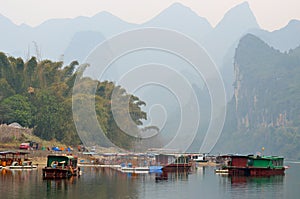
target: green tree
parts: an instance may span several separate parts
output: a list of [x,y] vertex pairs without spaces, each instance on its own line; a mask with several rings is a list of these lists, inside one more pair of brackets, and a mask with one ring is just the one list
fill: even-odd
[[[88,78],[83,78],[78,86],[82,88],[83,94],[73,95],[74,84],[76,77],[82,75],[82,69],[87,66],[81,67],[75,71],[76,66],[79,64],[76,60],[67,66],[63,66],[63,62],[54,62],[50,60],[45,60],[38,62],[34,56],[25,63],[21,58],[7,57],[4,53],[0,53],[0,122],[19,122],[21,125],[34,128],[34,134],[44,139],[48,140],[55,139],[69,144],[74,143],[79,143],[79,140],[74,123],[73,118],[72,105],[72,97],[79,101],[84,101],[84,99],[90,99],[95,100],[95,108],[98,120],[106,135],[112,139],[120,146],[130,146],[133,138],[121,131],[114,120],[111,108],[111,96],[114,89],[117,93],[117,98],[123,103],[128,102],[127,106],[119,106],[121,115],[128,109],[135,124],[131,128],[137,131],[139,126],[146,117],[146,113],[141,110],[141,106],[146,104],[136,97],[127,93],[126,90],[119,86],[115,86],[113,82],[106,81],[102,82]],[[90,92],[90,85],[96,85],[96,93]],[[130,124],[128,120],[121,121],[126,125]],[[98,138],[95,134],[95,139],[100,143],[103,141]],[[86,129],[87,134],[92,129]],[[90,121],[86,121],[87,127]]]
[[17,122],[23,126],[28,127],[32,127],[32,112],[30,103],[27,98],[21,95],[17,94],[7,98],[3,100],[0,104],[1,109],[0,110],[0,114],[4,123],[8,123]]

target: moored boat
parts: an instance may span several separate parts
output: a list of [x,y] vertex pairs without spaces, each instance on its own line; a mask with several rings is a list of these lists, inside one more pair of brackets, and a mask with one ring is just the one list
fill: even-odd
[[284,163],[284,159],[283,157],[275,156],[267,156],[251,155],[245,156],[247,155],[232,155],[228,156],[224,156],[225,159],[227,164],[223,166],[223,168],[228,170],[228,174],[231,175],[253,176],[265,176],[280,175],[284,175],[285,169],[287,168],[283,165]]
[[132,166],[132,164],[130,163],[126,164],[128,165],[122,164],[121,165],[119,169],[121,172],[128,173],[148,173],[150,169],[149,168],[148,166]]
[[149,167],[121,167],[121,171],[125,173],[148,173],[149,171]]
[[4,152],[0,152],[0,156],[1,156],[0,160],[0,164],[2,168],[9,169],[27,170],[28,169],[37,169],[37,165],[32,164],[32,161],[28,158],[29,152],[19,151],[2,151]]
[[80,168],[77,166],[78,158],[74,156],[70,155],[48,155],[47,162],[47,166],[42,169],[43,173],[43,178],[46,179],[64,178],[68,178],[72,176],[76,176],[80,174]]
[[192,164],[190,161],[190,157],[187,155],[161,154],[155,156],[155,160],[158,164],[163,166],[162,171],[166,172],[181,171],[189,171],[192,165]]

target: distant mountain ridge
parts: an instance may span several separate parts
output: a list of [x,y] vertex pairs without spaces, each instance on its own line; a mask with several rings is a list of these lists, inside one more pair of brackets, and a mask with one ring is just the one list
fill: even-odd
[[224,56],[233,44],[238,42],[241,37],[248,32],[253,29],[258,29],[260,28],[257,23],[256,19],[251,10],[248,3],[246,2],[238,5],[227,12],[222,19],[213,30],[213,31],[209,33],[206,38],[204,44],[216,63],[221,67],[223,60]]
[[179,3],[175,3],[169,7],[159,14],[147,22],[140,25],[140,27],[158,27],[172,29],[186,34],[194,39],[198,41],[202,41],[207,34],[211,32],[213,28],[208,21],[204,18],[198,15],[189,8]]
[[[48,58],[56,60],[62,55],[72,40],[72,38],[77,32],[86,31],[97,31],[107,36],[115,34],[133,27],[133,24],[130,24],[106,12],[102,12],[92,17],[79,17],[72,19],[52,19],[47,21],[36,27],[31,27],[22,25],[18,26],[14,24],[6,18],[2,17],[0,19],[0,26],[2,30],[2,37],[0,38],[1,46],[0,50],[16,56],[26,57],[28,53],[36,56],[36,52],[32,53],[32,50],[34,51],[38,49],[32,49],[32,42],[34,42],[38,45],[42,58]],[[31,49],[27,50],[29,46]]]
[[[58,59],[63,54],[73,55],[70,48],[71,43],[77,42],[72,40],[80,39],[77,33],[82,32],[99,32],[106,38],[118,33],[135,28],[150,27],[162,27],[172,29],[186,34],[197,41],[205,47],[215,60],[218,65],[222,65],[224,55],[230,46],[240,38],[242,34],[252,29],[260,29],[252,12],[247,2],[245,2],[233,8],[229,11],[215,28],[212,28],[208,21],[204,18],[199,16],[189,8],[179,3],[175,3],[147,22],[140,24],[134,24],[126,22],[115,16],[107,12],[101,12],[91,17],[84,17],[80,16],[72,19],[50,19],[35,27],[31,27],[24,24],[19,26],[14,24],[6,17],[0,15],[0,25],[2,33],[0,50],[15,56],[19,56],[24,57],[32,55],[36,55],[36,50],[33,46],[33,41],[37,44],[42,58]],[[299,21],[294,20],[284,29],[272,32],[272,35],[282,35],[286,37],[292,35],[295,29],[299,30]],[[272,42],[274,39],[267,39],[270,37],[268,33],[263,31],[257,31],[258,36],[262,36],[264,40]],[[299,40],[296,38],[290,40],[285,46],[277,45],[285,49],[294,47],[294,40]],[[68,63],[78,57],[72,56],[65,56],[68,60],[64,61]],[[289,34],[280,33],[285,31],[289,32]]]
[[300,36],[299,38],[300,30],[300,21],[296,20],[291,20],[286,26],[278,30],[272,31],[274,32],[270,32],[263,30],[259,29],[250,31],[250,33],[251,33],[257,36],[273,47],[280,50],[282,52],[288,51],[297,47],[300,43]]
[[16,57],[22,57],[28,60],[31,56],[35,56],[41,59],[49,59],[63,61],[67,64],[77,59],[81,64],[92,49],[101,42],[108,38],[121,32],[138,28],[149,27],[158,27],[171,29],[183,33],[198,42],[208,53],[218,67],[223,78],[226,90],[228,101],[233,94],[234,71],[233,62],[234,52],[240,38],[246,34],[251,33],[258,36],[267,43],[283,52],[294,48],[300,44],[300,21],[293,20],[286,26],[279,30],[269,32],[260,28],[247,2],[244,2],[234,7],[227,12],[215,28],[212,28],[208,21],[204,18],[198,15],[189,8],[179,3],[175,3],[150,20],[142,24],[136,24],[128,23],[107,12],[101,12],[91,17],[78,17],[71,19],[53,19],[46,21],[40,25],[35,27],[31,27],[26,25],[15,25],[7,18],[0,15],[0,25],[1,31],[0,44],[0,50]]

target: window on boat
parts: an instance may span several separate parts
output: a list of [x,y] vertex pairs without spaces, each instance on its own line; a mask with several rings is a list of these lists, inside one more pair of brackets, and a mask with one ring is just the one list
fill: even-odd
[[253,159],[248,159],[248,166],[253,166]]

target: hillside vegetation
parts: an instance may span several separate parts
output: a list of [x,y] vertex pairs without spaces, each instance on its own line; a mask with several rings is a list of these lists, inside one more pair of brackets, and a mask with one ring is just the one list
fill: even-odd
[[[33,134],[45,140],[57,140],[67,144],[75,145],[81,142],[77,134],[73,119],[72,108],[72,92],[75,79],[79,72],[74,70],[78,63],[73,61],[70,65],[63,66],[63,62],[54,62],[50,60],[36,61],[38,60],[34,57],[25,62],[22,58],[9,57],[0,52],[0,123],[5,124],[9,124],[16,121],[24,127],[33,128]],[[135,128],[142,124],[141,119],[146,119],[146,113],[141,110],[141,106],[146,105],[136,97],[127,93],[124,89],[109,81],[101,82],[87,78],[83,78],[78,85],[84,87],[92,82],[97,84],[95,96],[79,96],[83,98],[95,98],[97,118],[101,126],[104,130],[108,137],[112,139],[115,144],[122,147],[130,148],[133,139],[120,130],[114,121],[111,109],[111,95],[114,89],[118,91],[119,99],[129,100],[129,110],[133,120],[136,124]],[[80,101],[80,98],[75,99]]]
[[[226,151],[247,153],[260,151],[261,147],[265,147],[265,153],[280,155],[284,155],[292,159],[300,159],[300,133],[299,129],[300,125],[300,47],[288,52],[282,53],[271,47],[255,36],[248,34],[241,39],[235,54],[235,72],[234,95],[228,106],[228,113],[224,131],[217,150]],[[231,141],[234,140],[234,145]]]

